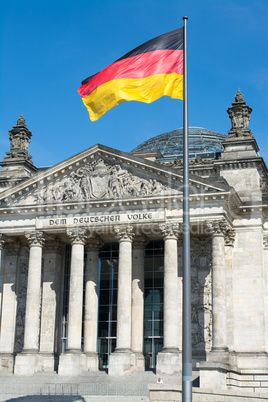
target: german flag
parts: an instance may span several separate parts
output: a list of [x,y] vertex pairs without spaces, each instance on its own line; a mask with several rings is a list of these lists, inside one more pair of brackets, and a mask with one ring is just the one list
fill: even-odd
[[91,121],[97,120],[109,110],[121,103],[132,100],[150,103],[165,95],[177,99],[183,99],[183,28],[179,28],[150,40],[131,51],[110,65],[100,72],[84,80],[78,92],[81,96],[84,103],[88,110]]

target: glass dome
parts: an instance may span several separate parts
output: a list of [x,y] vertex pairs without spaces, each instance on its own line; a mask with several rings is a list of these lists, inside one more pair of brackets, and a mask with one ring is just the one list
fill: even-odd
[[[183,128],[179,128],[179,129],[153,137],[141,144],[131,151],[131,153],[158,151],[162,154],[163,158],[158,158],[159,161],[172,161],[178,158],[183,158]],[[227,136],[222,134],[198,127],[188,127],[189,151],[189,158],[193,159],[199,156],[202,157],[212,157],[216,158],[223,150],[222,142],[226,140]]]

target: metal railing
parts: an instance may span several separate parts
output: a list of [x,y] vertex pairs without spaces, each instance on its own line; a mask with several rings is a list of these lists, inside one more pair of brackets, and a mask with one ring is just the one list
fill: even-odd
[[0,383],[0,395],[25,395],[29,396],[36,395],[81,395],[85,396],[89,395],[104,396],[148,396],[148,389],[147,384],[117,384],[85,383]]

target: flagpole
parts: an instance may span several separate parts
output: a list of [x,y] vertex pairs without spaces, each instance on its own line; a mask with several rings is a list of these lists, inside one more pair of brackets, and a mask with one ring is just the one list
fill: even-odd
[[187,64],[187,23],[188,17],[183,17],[184,23],[184,67],[183,106],[183,323],[182,346],[182,402],[192,402],[192,350],[191,327],[191,279],[190,256],[190,225],[189,202],[189,177],[188,126],[188,87]]

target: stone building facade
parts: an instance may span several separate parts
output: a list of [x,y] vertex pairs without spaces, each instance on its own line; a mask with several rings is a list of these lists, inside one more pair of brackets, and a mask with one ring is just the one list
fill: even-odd
[[[84,371],[107,369],[111,376],[128,375],[135,371],[155,369],[159,375],[181,373],[182,332],[182,195],[183,182],[182,163],[181,158],[165,158],[157,149],[137,150],[126,153],[100,145],[96,145],[52,167],[39,169],[34,166],[27,149],[32,135],[26,125],[22,115],[10,132],[11,148],[1,163],[0,180],[0,254],[1,260],[0,283],[0,370],[8,370],[20,375],[31,375],[40,371],[56,371],[60,375],[75,375]],[[193,364],[200,372],[201,387],[241,387],[268,390],[268,207],[267,168],[259,153],[258,145],[249,128],[250,110],[239,90],[228,112],[231,120],[231,129],[226,136],[221,136],[221,151],[213,154],[198,154],[190,160],[190,188]]]

